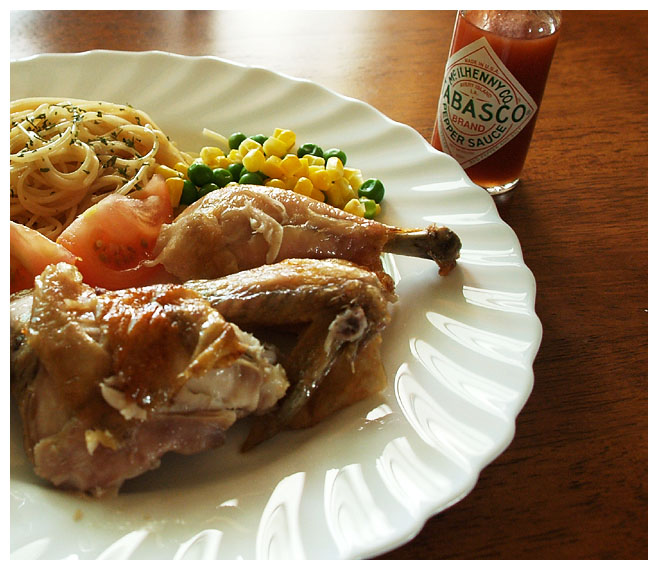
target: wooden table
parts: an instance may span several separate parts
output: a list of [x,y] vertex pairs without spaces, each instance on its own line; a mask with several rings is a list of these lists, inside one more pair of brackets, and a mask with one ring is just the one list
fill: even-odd
[[[517,437],[501,457],[484,470],[475,489],[463,501],[428,521],[421,533],[410,543],[380,557],[390,559],[647,559],[648,357],[648,137],[647,12],[567,12],[521,184],[498,203],[501,216],[519,236],[525,260],[537,278],[537,310],[545,332],[535,365],[535,389],[518,419]],[[275,12],[268,14],[229,12],[134,12],[36,11],[11,13],[11,55],[13,59],[45,52],[75,52],[99,48],[119,50],[163,50],[190,55],[213,55],[313,80],[345,95],[365,100],[393,119],[410,125],[426,137],[430,137],[454,20],[454,12]]]

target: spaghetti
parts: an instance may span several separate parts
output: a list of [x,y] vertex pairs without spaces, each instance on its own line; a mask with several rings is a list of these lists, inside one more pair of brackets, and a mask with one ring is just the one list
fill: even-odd
[[53,240],[83,211],[110,193],[128,194],[143,187],[159,165],[172,167],[181,162],[190,164],[190,156],[180,151],[145,113],[126,105],[75,99],[30,98],[13,101],[10,108],[10,215],[12,220],[37,230]]

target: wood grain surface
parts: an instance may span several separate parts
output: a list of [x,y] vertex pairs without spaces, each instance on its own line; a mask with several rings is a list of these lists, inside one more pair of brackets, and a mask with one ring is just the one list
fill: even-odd
[[[475,489],[458,504],[430,519],[417,537],[380,559],[647,559],[648,551],[648,13],[643,11],[567,11],[522,181],[513,192],[496,201],[501,215],[518,235],[526,262],[538,280],[536,310],[543,324],[543,339],[535,364],[535,388],[518,419],[516,437],[507,450],[483,472]],[[191,55],[212,55],[315,81],[342,94],[364,100],[393,119],[410,125],[428,139],[431,135],[455,12],[390,11],[310,12],[192,12],[32,11],[10,13],[10,57],[15,59],[47,52],[76,52],[99,48],[119,50],[162,50]]]

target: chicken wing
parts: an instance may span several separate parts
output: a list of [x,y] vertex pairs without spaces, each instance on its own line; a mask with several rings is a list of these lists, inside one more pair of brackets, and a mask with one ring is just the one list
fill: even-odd
[[50,265],[35,281],[34,292],[20,294],[11,300],[11,383],[23,421],[25,449],[38,475],[58,486],[81,490],[97,495],[118,489],[125,480],[157,467],[165,452],[195,453],[222,444],[226,430],[239,418],[268,411],[284,394],[288,386],[285,371],[257,339],[226,320],[193,290],[179,285],[163,285],[102,293],[82,283],[79,271],[69,264]]
[[[390,321],[388,305],[396,300],[392,282],[386,274],[372,272],[345,260],[288,259],[280,262],[233,274],[217,280],[188,281],[186,285],[207,299],[209,303],[229,320],[248,330],[265,327],[301,327],[296,342],[285,358],[285,366],[291,388],[284,399],[269,413],[255,421],[243,449],[249,449],[300,419],[308,410],[310,398],[322,399],[322,385],[330,375],[329,386],[341,381],[345,391],[353,391],[352,384],[359,381],[354,373],[355,364],[364,358],[369,358],[372,366],[372,386],[380,390],[383,386],[377,375],[379,369],[378,342],[369,342],[379,335]],[[322,417],[345,405],[337,400],[333,407],[324,403]],[[340,360],[343,378],[331,372]],[[373,393],[362,385],[365,390],[359,397]],[[358,398],[355,393],[350,403]]]
[[163,226],[156,246],[154,263],[162,263],[167,271],[182,280],[205,278],[214,278],[290,258],[339,258],[348,260],[375,271],[381,270],[381,253],[388,252],[427,258],[436,262],[442,275],[448,274],[455,266],[461,246],[458,236],[447,228],[433,225],[425,230],[405,230],[356,216],[339,209],[288,190],[250,185],[230,185],[210,193],[185,210],[173,223]]

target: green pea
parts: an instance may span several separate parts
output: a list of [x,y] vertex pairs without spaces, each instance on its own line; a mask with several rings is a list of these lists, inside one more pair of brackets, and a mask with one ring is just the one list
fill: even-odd
[[232,175],[232,179],[233,181],[238,182],[242,172],[243,168],[243,167],[242,163],[235,163],[228,166],[227,169]]
[[199,197],[202,197],[215,190],[219,190],[219,186],[215,183],[213,182],[209,182],[201,187],[198,191]]
[[380,204],[384,197],[385,191],[383,183],[378,179],[371,178],[363,182],[358,191],[359,197],[363,197],[371,199]]
[[223,168],[217,168],[212,171],[213,176],[211,181],[216,184],[220,188],[226,186],[229,182],[233,181],[233,176],[231,172],[227,169]]
[[203,163],[199,163],[195,162],[188,167],[187,174],[188,179],[197,186],[200,187],[212,181],[212,169],[207,165]]
[[347,158],[344,152],[337,148],[333,148],[324,152],[323,156],[326,162],[330,157],[338,157],[341,161],[344,167],[347,162]]
[[297,155],[300,158],[306,155],[312,155],[317,156],[323,158],[324,154],[322,148],[314,144],[310,143],[306,143],[298,148]]
[[258,135],[253,135],[249,137],[251,139],[257,142],[262,145],[266,141],[268,137],[262,134],[256,134]]
[[248,172],[248,171],[240,177],[239,182],[241,184],[247,184],[262,185],[263,179],[259,173],[255,172]]
[[181,193],[180,203],[186,205],[192,204],[194,202],[199,198],[198,189],[194,183],[189,180],[185,180],[183,184],[182,195]]
[[228,140],[230,149],[237,149],[243,141],[247,138],[245,134],[241,132],[235,132],[230,136]]
[[374,200],[367,198],[360,198],[359,200],[365,207],[365,212],[364,217],[368,219],[374,219],[376,212],[377,204]]

